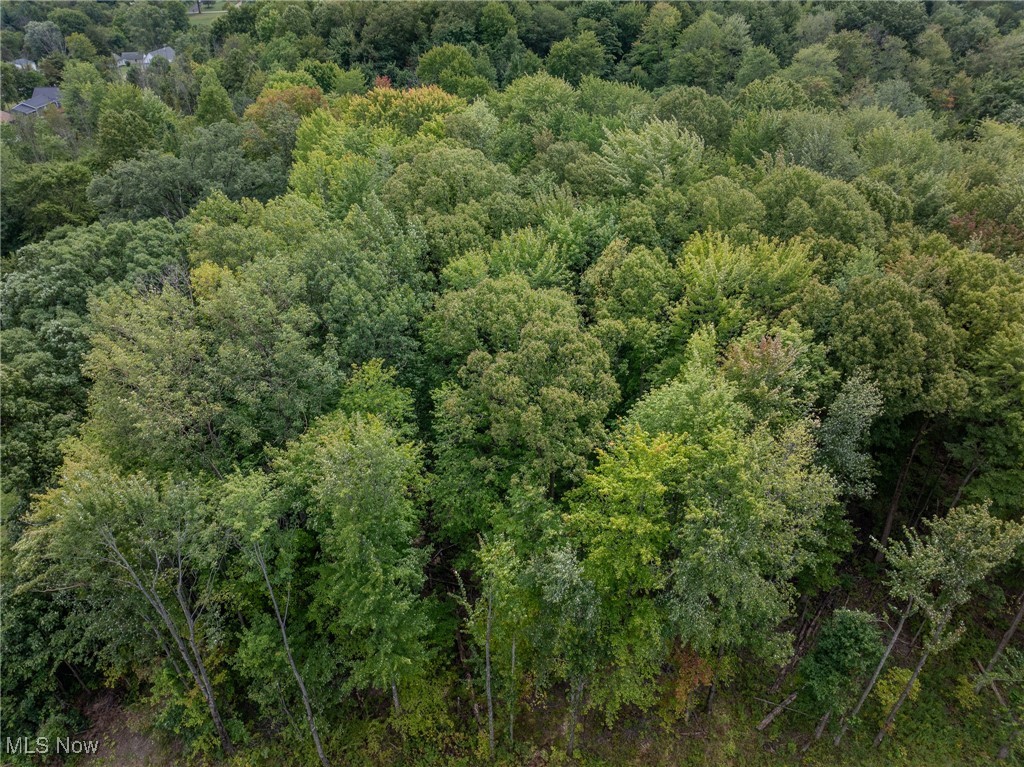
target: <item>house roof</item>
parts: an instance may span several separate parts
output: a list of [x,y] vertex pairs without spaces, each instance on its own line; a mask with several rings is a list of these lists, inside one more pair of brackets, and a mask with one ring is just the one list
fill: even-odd
[[141,61],[144,59],[144,55],[139,52],[129,51],[131,52],[124,52],[115,56],[119,64],[120,63],[126,63],[130,62]]
[[15,66],[24,66],[26,65],[31,66],[35,66],[35,62],[31,60],[24,58],[19,58],[12,61]]
[[146,55],[145,60],[147,63],[151,62],[154,58],[161,57],[166,59],[170,62],[173,62],[176,54],[173,48],[165,46],[150,52]]
[[60,104],[61,96],[59,88],[55,87],[35,87],[32,97],[12,107],[11,111],[23,114],[32,114],[51,104]]

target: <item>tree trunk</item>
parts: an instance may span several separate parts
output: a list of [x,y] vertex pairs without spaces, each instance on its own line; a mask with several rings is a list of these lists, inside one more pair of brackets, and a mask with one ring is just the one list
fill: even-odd
[[392,698],[394,713],[399,714],[401,710],[400,707],[400,702],[397,685],[396,681],[392,681],[391,686]]
[[974,463],[965,476],[959,485],[954,498],[949,508],[956,508],[959,502],[963,492],[971,479],[981,466],[981,460],[980,459]]
[[473,714],[477,727],[481,727],[481,716],[472,675],[468,667],[468,660],[466,651],[462,637],[462,632],[460,630],[455,633],[456,644],[460,662],[467,670],[465,678],[468,692],[470,697]]
[[323,749],[315,721],[309,696],[302,676],[295,662],[290,646],[287,633],[285,620],[281,613],[262,552],[257,541],[253,546],[253,552],[264,579],[279,628],[287,660],[298,686],[302,700],[308,725],[318,757],[323,767],[331,767]]
[[900,709],[905,702],[930,653],[930,649],[941,636],[952,612],[951,608],[947,608],[940,623],[936,627],[932,634],[931,640],[922,652],[921,656],[911,676],[887,716],[874,741],[874,747],[878,747],[893,724]]
[[295,730],[299,729],[285,698],[283,689],[279,683],[276,683],[276,688],[281,709],[291,728]]
[[807,741],[800,750],[802,753],[806,753],[822,736],[827,725],[831,718],[832,712],[830,711],[824,714],[820,719],[815,729],[812,739]]
[[[986,674],[992,671],[1006,647],[1010,642],[1024,617],[1024,592],[1018,597],[1019,605],[1017,611],[1009,627],[1000,641],[990,660],[984,670]],[[975,688],[976,692],[980,691],[982,684],[980,681]]]
[[78,683],[83,690],[87,690],[88,688],[82,679],[73,663],[65,659],[64,663],[67,666]]
[[184,681],[184,676],[178,664],[173,655],[164,635],[148,619],[144,619],[146,624],[157,638],[164,650],[165,654],[172,666],[178,679]]
[[717,688],[715,680],[713,679],[710,685],[706,701],[706,714],[711,715],[713,708],[713,704]]
[[816,635],[819,629],[821,619],[824,613],[832,603],[834,598],[834,592],[829,592],[822,598],[810,620],[806,620],[807,607],[802,615],[796,637],[793,654],[780,671],[769,690],[769,694],[774,695],[780,691],[785,681],[798,664],[808,644]]
[[[213,693],[212,687],[208,686],[208,681],[200,657],[192,657],[169,611],[155,590],[150,590],[142,581],[138,573],[120,549],[113,535],[106,530],[102,530],[101,535],[107,547],[115,557],[119,566],[126,571],[135,587],[143,596],[161,619],[198,687],[206,699],[213,723],[218,734],[225,755],[230,756],[234,754],[234,748],[219,713]],[[191,624],[191,610],[185,610],[187,619]],[[190,642],[194,652],[196,646]],[[179,603],[182,598],[178,595]]]
[[175,592],[180,607],[185,618],[189,633],[187,639],[200,678],[204,687],[212,718],[226,755],[234,754],[234,749],[215,703],[212,685],[195,636],[195,616],[183,592],[182,573],[179,565],[179,577]]
[[902,614],[889,644],[886,648],[859,700],[853,709],[845,719],[834,740],[834,745],[838,746],[849,725],[849,721],[857,716],[875,685],[903,629],[905,622],[911,611],[914,603],[912,598],[908,603]]
[[[709,716],[711,714],[717,687],[715,679],[713,677],[710,687],[706,703],[706,712]],[[719,648],[718,655],[719,661],[724,656],[725,648]]]
[[942,479],[946,474],[947,470],[954,458],[950,455],[936,474],[934,479],[929,486],[927,496],[922,499],[924,492],[922,489],[915,504],[915,510],[911,521],[910,528],[916,530],[922,517],[937,489],[939,489]]
[[514,636],[511,645],[511,661],[510,678],[511,690],[508,703],[509,707],[509,733],[510,747],[514,748],[514,720],[517,701],[517,688],[515,672],[516,662],[516,641]]
[[567,756],[572,760],[575,749],[575,741],[578,718],[583,696],[584,680],[582,677],[573,681],[570,686],[570,723]]
[[487,703],[489,751],[492,759],[494,759],[495,749],[494,711],[492,692],[491,657],[491,644],[493,609],[493,602],[489,596],[487,602],[485,648],[485,686]]
[[799,691],[794,691],[772,709],[756,727],[756,731],[762,731],[768,727],[775,718],[780,714],[797,698]]
[[827,712],[822,717],[817,726],[814,733],[814,741],[820,740],[831,717],[831,712]]
[[[989,684],[997,700],[1002,707],[1007,710],[1011,719],[1015,726],[1011,729],[1009,741],[1001,746],[997,754],[997,760],[1004,761],[1008,759],[1016,739],[1024,728],[1021,723],[1000,691],[995,679],[990,679]],[[986,673],[980,662],[975,659],[975,663],[982,674]]]
[[911,650],[916,647],[918,641],[921,635],[924,631],[927,626],[927,622],[922,620],[922,623],[918,630],[915,632],[910,642],[909,646]]
[[902,497],[911,466],[918,447],[924,434],[926,421],[922,421],[915,435],[910,452],[901,470],[890,504],[880,540],[880,547],[875,559],[875,563],[881,563],[885,557],[883,548],[886,544],[891,533],[892,528]]

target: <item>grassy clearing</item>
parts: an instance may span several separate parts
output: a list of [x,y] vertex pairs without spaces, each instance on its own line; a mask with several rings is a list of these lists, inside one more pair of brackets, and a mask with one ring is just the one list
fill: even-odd
[[212,6],[206,7],[204,6],[201,14],[190,14],[189,17],[191,25],[198,27],[207,27],[213,24],[216,19],[225,14],[233,3],[229,3],[224,0],[217,0]]

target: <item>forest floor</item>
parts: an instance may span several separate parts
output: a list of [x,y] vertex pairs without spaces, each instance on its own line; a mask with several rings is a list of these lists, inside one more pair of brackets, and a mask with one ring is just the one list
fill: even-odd
[[[700,707],[687,719],[647,715],[623,716],[613,729],[606,728],[600,718],[592,714],[583,717],[577,737],[579,761],[569,762],[561,751],[565,746],[567,714],[564,696],[552,692],[516,721],[517,754],[501,754],[494,764],[504,767],[666,767],[960,767],[1021,766],[1021,761],[997,762],[995,757],[1006,736],[994,719],[988,690],[975,696],[964,670],[973,658],[989,649],[984,639],[979,646],[967,641],[922,673],[920,693],[896,722],[896,729],[877,750],[872,744],[882,707],[872,698],[864,709],[859,726],[851,729],[840,746],[835,748],[829,734],[804,752],[817,718],[802,710],[799,699],[763,733],[754,728],[776,701],[786,697],[783,691],[770,701],[751,696],[751,689],[766,689],[765,679],[747,678],[741,669],[732,685],[721,688],[710,716]],[[186,764],[180,746],[151,729],[156,710],[146,704],[125,705],[114,692],[106,692],[83,708],[91,727],[76,738],[101,741],[98,754],[66,763],[71,767],[173,767]],[[286,766],[280,749],[263,750],[258,734],[233,761],[213,764],[252,767],[305,767],[304,753],[292,753]],[[395,761],[367,755],[365,764],[377,767],[478,767],[472,757],[456,757],[442,764],[415,758]],[[500,742],[504,742],[504,722],[497,722]]]
[[75,764],[84,767],[172,767],[181,763],[181,750],[153,734],[149,722],[151,713],[135,707],[124,707],[113,691],[108,691],[88,705],[84,713],[92,725],[84,734],[76,735],[77,740],[99,740],[99,747],[96,754],[80,758]]

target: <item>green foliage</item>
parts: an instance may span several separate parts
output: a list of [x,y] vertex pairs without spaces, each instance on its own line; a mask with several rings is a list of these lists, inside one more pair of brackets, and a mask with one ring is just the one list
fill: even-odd
[[602,422],[618,393],[608,369],[608,360],[598,341],[582,328],[572,297],[555,289],[531,289],[524,278],[514,274],[497,279],[487,279],[470,289],[445,294],[426,321],[425,344],[442,378],[433,393],[438,475],[435,497],[449,511],[445,525],[460,532],[486,528],[491,507],[517,484],[544,489],[560,486],[582,473],[586,457],[599,443],[605,433]]
[[688,86],[669,89],[656,101],[655,114],[662,119],[674,119],[684,128],[700,136],[706,144],[717,147],[722,145],[728,136],[732,121],[728,102],[719,97],[710,95],[701,88]]
[[139,220],[156,217],[177,220],[186,216],[199,200],[214,192],[220,192],[233,199],[249,198],[263,200],[282,192],[283,180],[279,164],[272,159],[264,160],[247,156],[242,147],[245,129],[226,120],[198,130],[183,140],[177,155],[153,150],[143,151],[137,158],[114,163],[104,174],[94,177],[89,187],[89,200],[111,219]]
[[351,674],[347,687],[358,690],[370,686],[383,689],[423,674],[426,649],[422,640],[429,627],[420,596],[427,551],[414,546],[420,513],[415,501],[421,483],[421,461],[417,447],[400,439],[396,430],[374,415],[334,413],[323,418],[275,461],[286,498],[303,498],[312,528],[321,541],[321,557],[310,612],[319,629],[336,640]]
[[237,118],[232,107],[229,95],[220,83],[214,71],[210,70],[204,76],[199,94],[196,115],[200,123],[207,126],[222,121],[236,122]]
[[955,335],[940,306],[931,296],[893,274],[871,274],[853,278],[847,288],[845,302],[837,317],[833,344],[840,366],[851,373],[866,368],[877,383],[888,414],[898,418],[915,409],[934,412],[956,407],[963,394],[963,384],[957,376]]
[[175,114],[151,93],[127,84],[110,87],[103,99],[97,127],[97,146],[101,162],[105,167],[119,160],[133,159],[142,151],[163,148],[171,149],[174,143],[175,125]]
[[54,53],[62,53],[66,51],[65,39],[60,27],[52,21],[39,22],[34,20],[25,25],[24,42],[26,48],[33,58],[40,59]]
[[[878,659],[878,587],[910,616],[893,645],[910,672],[880,683],[886,734],[901,715],[895,746],[878,755],[853,736],[842,753],[816,737],[805,761],[987,764],[1005,742],[1021,696],[1015,652],[994,668],[1006,704],[981,706],[965,680],[998,632],[985,601],[1015,583],[1024,487],[1024,145],[1020,9],[1011,4],[819,3],[213,3],[195,14],[178,3],[5,3],[0,34],[5,108],[56,84],[62,104],[1,125],[3,513],[3,732],[57,736],[96,728],[85,714],[105,686],[187,763],[437,765],[619,762],[631,742],[653,763],[790,763],[810,722],[787,716],[766,741],[753,726],[770,676],[800,693],[795,708],[838,724]],[[112,54],[172,45],[176,60],[114,69]],[[863,561],[880,514],[886,513],[886,572]]]
[[173,2],[164,4],[137,4],[118,9],[114,16],[114,24],[124,35],[135,50],[152,50],[168,43],[176,32],[186,30],[188,23],[184,3]]
[[92,175],[84,164],[75,162],[51,162],[8,167],[3,179],[3,245],[5,252],[24,244],[39,240],[50,230],[64,225],[79,226],[95,220],[96,213],[86,194]]
[[597,182],[602,185],[596,190],[608,194],[636,194],[660,184],[669,187],[684,187],[697,180],[701,173],[703,142],[693,134],[682,130],[675,124],[654,119],[639,130],[625,129],[607,134],[595,163],[595,170],[598,175]]
[[584,76],[601,76],[606,66],[606,51],[593,31],[582,31],[575,39],[566,39],[554,44],[551,48],[546,61],[546,67],[551,74],[577,86]]
[[846,380],[829,406],[816,436],[822,461],[841,484],[844,494],[868,498],[873,492],[872,478],[874,471],[873,462],[867,450],[869,430],[874,419],[882,410],[883,400],[876,384],[860,375],[856,374]]
[[60,443],[75,431],[84,414],[86,389],[79,369],[84,355],[89,350],[88,329],[85,320],[89,296],[101,294],[120,284],[144,284],[181,262],[180,240],[168,224],[156,221],[136,225],[120,224],[105,226],[97,224],[23,248],[11,262],[12,268],[3,281],[4,399],[4,492],[15,491],[22,500],[45,487],[60,462]]
[[[674,562],[670,611],[677,626],[686,628],[682,638],[702,653],[714,648],[745,646],[757,653],[771,656],[783,650],[787,637],[770,632],[785,616],[791,597],[787,580],[805,567],[813,570],[819,557],[827,559],[847,544],[841,523],[837,525],[837,487],[828,473],[813,465],[814,444],[805,421],[794,422],[775,438],[763,426],[750,431],[751,413],[739,400],[739,391],[714,366],[714,338],[709,328],[690,339],[685,367],[677,379],[649,393],[632,409],[628,421],[651,433],[679,434],[698,448],[688,462],[685,484],[680,487],[684,528],[677,528],[674,540],[685,554]],[[708,611],[709,605],[739,604],[743,607]],[[750,483],[750,495],[733,491]],[[767,567],[764,557],[770,557],[775,563]],[[720,488],[733,488],[725,496]],[[742,541],[742,551],[732,549]]]
[[446,91],[467,98],[484,94],[490,90],[493,74],[481,60],[473,57],[469,50],[462,46],[447,43],[432,49],[420,57],[416,72],[417,76],[423,83],[440,85]]
[[343,100],[336,111],[341,119],[355,125],[393,128],[408,136],[412,136],[429,123],[461,109],[465,103],[461,98],[447,94],[435,85],[402,91],[392,88],[376,88],[361,96],[351,96]]
[[[740,401],[749,407],[755,419],[771,428],[776,429],[812,414],[815,405],[830,385],[834,376],[825,359],[825,348],[813,342],[813,334],[800,328],[796,323],[790,323],[787,327],[768,329],[763,323],[748,324],[743,334],[731,342],[726,350],[722,368],[726,377],[737,385]],[[856,436],[863,438],[863,426]]]
[[679,291],[678,273],[674,272],[663,252],[642,247],[632,249],[618,239],[610,245],[584,274],[581,280],[581,290],[594,325],[594,334],[600,338],[612,361],[624,401],[631,403],[645,387],[652,367],[663,356],[669,304]]
[[566,523],[571,535],[583,547],[582,573],[592,583],[599,601],[597,637],[603,669],[592,696],[611,724],[622,706],[631,704],[646,707],[653,703],[654,681],[665,653],[663,609],[653,597],[665,587],[670,566],[666,550],[672,537],[669,505],[665,496],[672,491],[668,485],[684,468],[688,455],[682,441],[663,436],[651,440],[637,429],[611,444],[608,453],[600,453],[598,465],[570,496]]
[[[910,680],[912,671],[909,669],[895,667],[888,670],[877,682],[872,695],[878,702],[883,712],[888,712]],[[916,679],[908,695],[908,700],[913,701],[917,699],[920,691],[920,684]],[[880,720],[878,724],[882,724],[884,720]]]
[[881,634],[871,615],[860,611],[842,609],[835,612],[821,630],[813,650],[800,664],[800,675],[806,686],[811,703],[816,712],[837,714],[846,706],[857,689],[861,679],[881,656]]
[[669,78],[673,84],[706,86],[710,92],[719,92],[734,77],[742,56],[750,44],[748,24],[737,14],[723,17],[712,11],[702,13],[697,20],[682,31],[672,53],[669,65]]
[[1024,539],[1024,525],[999,520],[990,515],[987,505],[955,507],[945,516],[927,521],[927,536],[922,536],[913,531],[906,531],[907,540],[893,542],[884,552],[891,568],[890,591],[898,598],[913,599],[922,606],[930,622],[937,630],[929,640],[934,649],[946,647],[957,639],[964,629],[963,624],[946,634],[942,633],[952,611],[966,602],[990,572],[1011,560]]
[[490,163],[477,151],[461,148],[453,148],[441,146],[418,155],[409,163],[399,167],[385,185],[382,199],[391,208],[402,214],[418,213],[423,214],[435,213],[446,214],[454,212],[459,205],[480,201],[499,193],[512,191],[515,179],[504,167]]
[[[753,319],[774,320],[788,307],[793,305],[810,284],[814,269],[807,247],[796,239],[783,244],[759,237],[752,245],[734,244],[728,237],[714,233],[693,235],[676,262],[680,283],[687,288],[672,311],[671,338],[684,342],[702,323],[714,323],[717,335],[724,340],[735,336]],[[664,365],[667,371],[678,369],[679,355],[669,356]]]
[[[32,532],[18,542],[18,566],[45,586],[78,590],[83,601],[97,609],[87,630],[101,647],[112,671],[117,674],[120,654],[131,651],[138,660],[156,660],[169,645],[168,658],[182,684],[197,686],[213,711],[217,706],[209,659],[214,658],[218,623],[214,592],[218,561],[223,555],[220,545],[221,532],[200,487],[168,478],[153,480],[139,474],[121,474],[94,445],[79,441],[69,446],[60,484],[41,497],[32,514]],[[207,716],[193,719],[182,728],[198,741],[195,748],[206,751],[215,748],[214,722]],[[189,666],[186,675],[181,674],[183,664]],[[147,638],[126,641],[131,636]]]
[[318,320],[308,307],[297,300],[304,285],[303,277],[283,259],[260,259],[234,272],[208,263],[196,269],[187,285],[168,279],[147,295],[114,292],[92,306],[93,346],[84,368],[95,383],[91,392],[93,425],[126,465],[168,469],[181,466],[223,474],[233,462],[257,455],[264,443],[281,444],[302,430],[310,419],[333,403],[338,376],[335,352],[330,343],[322,347],[310,333]]
[[872,245],[879,241],[884,226],[881,216],[872,209],[865,198],[853,186],[837,180],[829,180],[817,173],[801,166],[780,164],[769,172],[756,189],[756,193],[766,207],[766,234],[782,237],[793,237],[810,229],[822,236],[828,236],[857,245]]

